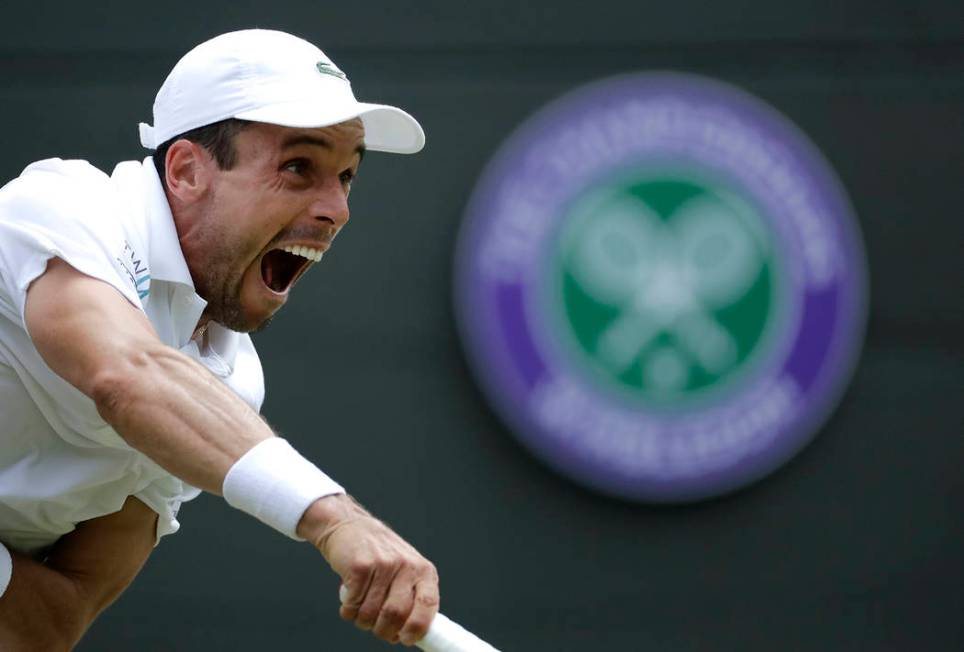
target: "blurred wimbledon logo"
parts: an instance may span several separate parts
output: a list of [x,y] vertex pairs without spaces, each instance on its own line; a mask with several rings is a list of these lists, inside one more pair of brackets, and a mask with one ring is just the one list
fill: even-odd
[[556,259],[560,308],[574,341],[586,360],[611,381],[645,398],[657,401],[681,400],[694,393],[725,384],[749,361],[770,320],[775,267],[765,229],[753,209],[730,192],[678,178],[650,179],[643,177],[596,188],[576,202],[565,219]]
[[655,73],[617,77],[577,89],[538,112],[509,138],[487,168],[467,208],[456,256],[456,307],[466,352],[483,390],[512,433],[537,456],[576,481],[606,493],[646,501],[686,501],[718,495],[750,483],[784,464],[815,435],[841,396],[859,351],[865,315],[865,268],[859,234],[846,197],[832,170],[802,133],[772,108],[730,85],[691,75]]

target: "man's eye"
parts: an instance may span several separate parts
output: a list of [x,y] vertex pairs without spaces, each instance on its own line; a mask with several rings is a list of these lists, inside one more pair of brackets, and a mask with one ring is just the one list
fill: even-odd
[[302,159],[298,159],[289,162],[284,165],[283,169],[300,175],[304,174],[307,170],[308,167],[307,162]]
[[351,170],[347,170],[342,172],[340,176],[341,181],[344,186],[349,187],[354,179],[355,175]]

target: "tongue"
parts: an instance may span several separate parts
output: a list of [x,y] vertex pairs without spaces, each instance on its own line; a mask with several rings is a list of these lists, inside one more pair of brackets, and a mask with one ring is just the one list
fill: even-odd
[[282,250],[271,250],[262,257],[261,267],[262,277],[266,285],[275,292],[282,293],[286,291],[295,277],[307,260],[300,256],[288,253]]

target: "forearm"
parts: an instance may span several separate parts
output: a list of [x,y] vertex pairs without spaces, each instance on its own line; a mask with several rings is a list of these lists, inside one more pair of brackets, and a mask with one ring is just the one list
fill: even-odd
[[113,287],[79,272],[57,258],[49,261],[45,272],[30,285],[23,314],[31,338],[47,365],[57,374],[96,402],[100,415],[132,446],[139,450],[173,474],[211,493],[220,493],[226,470],[253,445],[273,434],[254,411],[200,364],[161,342],[146,315],[129,304]]
[[207,370],[183,354],[162,345],[144,348],[132,356],[119,356],[109,373],[93,380],[87,390],[94,399],[102,416],[132,445],[173,474],[211,493],[224,495],[230,504],[252,515],[289,536],[299,539],[297,527],[306,509],[321,496],[344,492],[342,488],[299,454],[284,440],[276,438],[260,416]]
[[96,403],[101,416],[133,447],[142,452],[175,476],[211,493],[220,494],[225,474],[241,456],[259,442],[273,435],[272,431],[255,411],[201,365],[174,349],[159,344],[135,354],[123,366],[112,368],[111,373],[93,381],[88,391]]

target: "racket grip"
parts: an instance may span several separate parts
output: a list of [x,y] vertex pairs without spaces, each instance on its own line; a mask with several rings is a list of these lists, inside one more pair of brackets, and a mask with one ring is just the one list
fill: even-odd
[[435,617],[425,637],[416,643],[416,646],[425,652],[499,652],[496,649],[439,612]]

